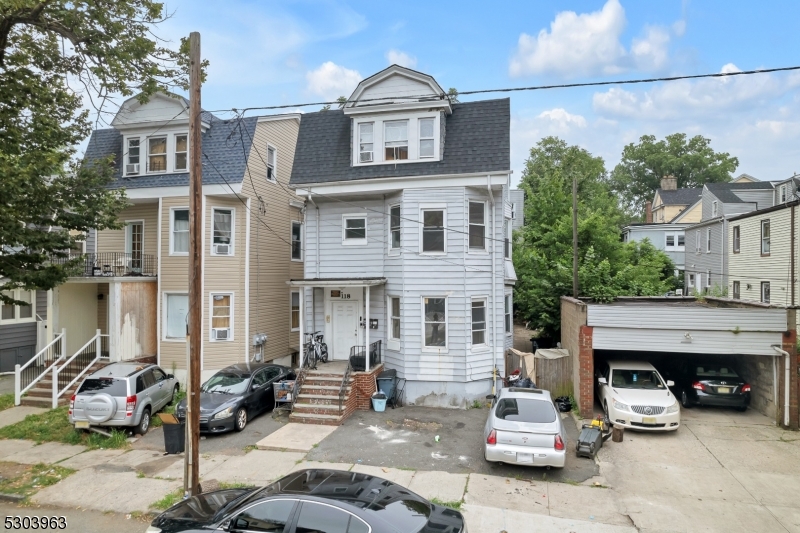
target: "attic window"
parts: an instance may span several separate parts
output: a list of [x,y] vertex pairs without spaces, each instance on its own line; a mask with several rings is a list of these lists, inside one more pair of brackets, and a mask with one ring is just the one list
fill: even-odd
[[419,120],[419,135],[420,139],[419,152],[419,158],[429,158],[434,156],[434,119],[429,118]]
[[187,170],[188,136],[185,134],[175,135],[175,163],[174,161],[175,170]]
[[384,133],[385,161],[402,160],[408,160],[408,120],[402,121],[394,121],[384,123],[385,128]]
[[372,162],[374,160],[373,143],[373,123],[366,123],[362,124],[359,124],[359,162],[362,163]]
[[126,175],[139,174],[140,154],[140,138],[132,138],[128,140],[128,147],[127,156]]
[[148,138],[148,172],[165,172],[167,169],[167,141],[166,137]]

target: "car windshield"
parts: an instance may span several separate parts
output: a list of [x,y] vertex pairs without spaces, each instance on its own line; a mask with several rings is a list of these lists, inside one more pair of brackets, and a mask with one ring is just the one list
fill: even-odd
[[201,388],[201,392],[212,393],[235,394],[242,394],[246,391],[249,378],[234,374],[226,373],[218,373],[211,377]]
[[613,369],[612,374],[612,381],[611,385],[616,388],[633,389],[653,389],[657,390],[666,388],[664,384],[656,371],[652,370],[639,370]]
[[520,398],[504,398],[499,400],[495,412],[495,416],[499,419],[518,422],[537,423],[553,423],[556,419],[556,413],[554,407],[549,401]]
[[726,366],[710,364],[712,365],[696,366],[696,373],[697,377],[724,378],[739,378],[738,374],[731,368]]
[[127,391],[126,380],[109,377],[102,377],[100,378],[88,378],[83,382],[78,391],[78,394],[89,394],[104,393],[116,397],[127,397]]

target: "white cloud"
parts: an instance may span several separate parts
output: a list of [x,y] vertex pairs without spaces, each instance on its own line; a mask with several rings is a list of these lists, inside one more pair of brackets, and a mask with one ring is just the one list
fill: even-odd
[[[683,118],[688,116],[695,117],[720,118],[720,113],[726,111],[740,111],[757,106],[769,105],[775,99],[783,96],[800,85],[800,75],[796,74],[778,76],[770,74],[760,74],[737,77],[679,81],[664,83],[646,91],[635,92],[615,87],[603,92],[593,94],[593,108],[597,113],[607,117],[635,119],[666,120]],[[739,71],[738,67],[730,63],[723,66],[720,72],[726,73]]]
[[680,36],[685,30],[685,24],[682,20],[673,24],[672,30],[658,26],[646,26],[643,36],[633,40],[629,51],[619,40],[626,26],[625,12],[618,0],[608,0],[600,11],[578,14],[572,11],[564,11],[557,14],[550,26],[550,31],[543,29],[535,36],[524,33],[520,35],[516,52],[510,63],[509,72],[512,77],[550,73],[569,78],[616,74],[633,68],[656,70],[663,68],[668,61],[668,48],[673,34]]
[[324,63],[317,68],[306,73],[307,89],[310,93],[318,95],[330,101],[334,100],[340,96],[349,96],[358,84],[363,78],[358,71],[345,68],[330,61]]
[[395,64],[412,69],[416,67],[417,63],[417,58],[399,50],[391,49],[386,54],[386,58],[390,65]]
[[580,115],[571,114],[562,108],[554,108],[540,113],[537,118],[549,120],[552,125],[562,129],[568,129],[574,126],[580,128],[585,128],[587,125],[586,119]]

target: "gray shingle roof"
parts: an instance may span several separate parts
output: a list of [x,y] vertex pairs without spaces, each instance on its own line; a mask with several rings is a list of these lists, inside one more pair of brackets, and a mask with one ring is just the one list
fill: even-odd
[[351,119],[340,110],[333,110],[304,114],[301,122],[290,184],[297,185],[389,177],[459,174],[481,172],[508,171],[510,167],[510,99],[496,99],[457,104],[453,105],[452,115],[447,116],[443,157],[441,161],[410,163],[398,165],[390,164],[355,167],[351,166]]
[[684,188],[673,190],[666,190],[658,188],[657,191],[664,205],[690,205],[697,201],[702,196],[702,188]]
[[773,184],[769,182],[747,182],[743,183],[710,183],[705,185],[718,199],[724,203],[745,203],[742,199],[734,193],[738,190],[770,190],[774,188]]
[[[244,178],[247,158],[252,144],[258,117],[248,117],[243,119],[241,137],[238,130],[234,132],[238,120],[221,120],[205,112],[202,119],[211,125],[202,136],[203,152],[203,184],[211,184],[240,183]],[[123,147],[123,135],[115,129],[94,130],[91,136],[83,160],[89,162],[112,155],[115,160],[115,181],[108,187],[132,189],[152,187],[189,186],[189,173],[151,174],[129,177],[122,177]]]

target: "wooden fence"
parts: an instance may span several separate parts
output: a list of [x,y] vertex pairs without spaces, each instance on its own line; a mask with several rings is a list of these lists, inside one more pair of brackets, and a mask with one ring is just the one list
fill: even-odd
[[[572,358],[568,355],[551,358],[542,356],[538,353],[533,357],[534,365],[534,382],[539,389],[550,391],[553,398],[561,396],[573,396]],[[524,358],[508,349],[505,359],[505,375],[507,376],[515,370],[519,369],[523,377],[528,376],[528,369]]]

